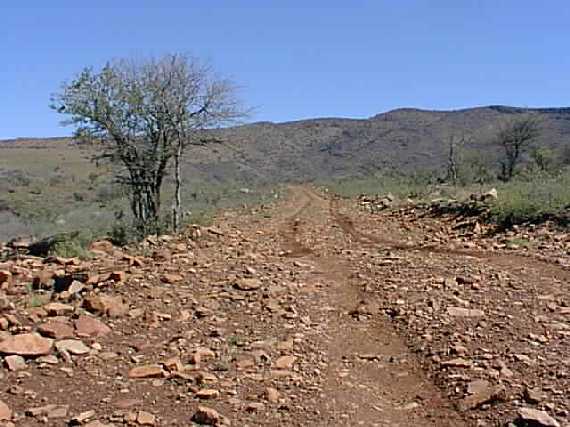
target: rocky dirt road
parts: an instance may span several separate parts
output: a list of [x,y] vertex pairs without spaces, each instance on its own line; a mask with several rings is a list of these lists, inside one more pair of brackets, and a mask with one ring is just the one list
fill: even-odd
[[512,422],[516,425],[555,426],[569,423],[570,349],[569,271],[566,263],[570,242],[567,233],[535,233],[537,248],[509,249],[498,238],[457,232],[457,221],[428,218],[411,209],[374,215],[363,212],[354,201],[341,201],[302,186],[291,188],[284,201],[248,213],[231,211],[219,216],[212,227],[189,229],[185,235],[152,240],[136,253],[120,250],[100,241],[94,248],[98,256],[88,263],[70,259],[22,257],[0,264],[0,353],[4,367],[0,372],[0,425],[85,425],[89,427],[131,425],[180,426],[196,425],[271,426],[496,426]]

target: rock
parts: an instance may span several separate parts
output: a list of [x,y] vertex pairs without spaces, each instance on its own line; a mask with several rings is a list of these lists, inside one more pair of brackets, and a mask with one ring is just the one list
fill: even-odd
[[48,316],[63,316],[71,314],[74,312],[74,307],[70,305],[61,303],[50,303],[43,306],[43,309],[47,312]]
[[11,284],[12,278],[12,274],[10,271],[6,270],[0,270],[0,285],[2,285],[7,284],[7,285]]
[[191,363],[198,365],[202,362],[216,358],[215,357],[215,353],[211,350],[208,348],[201,347],[196,350],[193,354],[191,358]]
[[54,271],[43,270],[33,277],[32,282],[33,289],[51,289],[54,285],[55,281],[54,276]]
[[43,324],[38,327],[38,332],[42,335],[50,338],[59,339],[69,338],[74,336],[74,332],[73,327],[65,323],[56,321],[51,321]]
[[498,199],[498,191],[495,189],[497,188],[493,188],[487,192],[482,194],[482,199],[483,201],[494,200]]
[[92,337],[101,337],[106,335],[111,332],[111,328],[101,321],[95,318],[83,315],[74,321],[76,332],[79,336]]
[[9,421],[12,417],[12,412],[10,408],[7,404],[0,400],[0,421]]
[[104,315],[111,317],[121,317],[128,313],[128,306],[124,304],[121,298],[104,295],[101,296],[91,296],[84,299],[83,306],[85,309],[93,313]]
[[91,243],[89,247],[89,251],[112,255],[114,252],[114,248],[113,244],[109,241],[105,240],[99,240],[101,241],[96,241]]
[[57,341],[55,345],[56,349],[60,352],[67,352],[74,355],[82,355],[86,354],[90,352],[90,348],[85,345],[81,340],[69,339]]
[[61,405],[52,404],[44,406],[29,409],[25,411],[26,415],[34,417],[45,416],[50,419],[66,418],[69,410],[69,405]]
[[448,315],[456,317],[480,317],[484,315],[484,311],[477,309],[470,309],[459,307],[448,307],[447,310]]
[[144,411],[138,411],[136,420],[139,425],[153,426],[156,425],[156,420],[154,415],[148,412]]
[[132,379],[155,378],[163,377],[164,371],[160,365],[146,365],[142,366],[138,366],[131,369],[128,374],[128,377]]
[[178,274],[166,273],[161,276],[161,280],[163,283],[172,284],[179,282],[185,279],[184,278],[184,277]]
[[245,410],[248,412],[255,412],[263,410],[265,408],[265,404],[261,402],[251,402],[246,405]]
[[457,405],[459,410],[465,411],[477,408],[485,404],[491,403],[491,402],[503,400],[506,396],[505,389],[499,386],[492,386],[486,381],[482,380],[480,381],[474,381],[468,385],[467,391],[471,394],[463,398]]
[[204,425],[219,426],[226,424],[228,424],[224,417],[220,413],[213,409],[203,406],[199,406],[191,419],[196,423]]
[[196,392],[195,396],[200,399],[213,399],[218,398],[220,394],[218,390],[212,389],[202,389],[197,392]]
[[4,361],[6,366],[8,370],[12,371],[16,371],[26,369],[26,364],[25,360],[22,356],[16,355],[9,355],[4,358]]
[[36,362],[41,364],[56,365],[59,363],[59,359],[54,355],[49,354],[51,355],[41,356],[34,360],[36,361]]
[[85,423],[89,419],[94,417],[96,413],[94,410],[89,410],[91,411],[86,411],[79,414],[75,416],[70,420],[69,424],[72,425],[81,425]]
[[234,284],[234,288],[244,291],[251,291],[259,289],[261,287],[262,283],[259,279],[255,278],[242,278],[237,280]]
[[44,338],[40,335],[36,333],[26,333],[28,334],[23,334],[11,336],[1,342],[0,343],[0,354],[13,354],[23,356],[38,356],[50,354],[53,344],[52,340]]
[[278,390],[272,387],[267,387],[265,390],[264,395],[267,400],[272,403],[277,403],[279,402],[279,398],[280,396]]
[[540,390],[527,387],[526,387],[524,391],[524,392],[523,396],[526,402],[532,404],[536,404],[541,402],[543,398],[543,396]]
[[518,411],[519,418],[530,426],[535,427],[560,427],[559,422],[543,411],[530,408],[520,408]]
[[280,356],[276,361],[274,367],[278,369],[291,369],[298,357],[294,356]]

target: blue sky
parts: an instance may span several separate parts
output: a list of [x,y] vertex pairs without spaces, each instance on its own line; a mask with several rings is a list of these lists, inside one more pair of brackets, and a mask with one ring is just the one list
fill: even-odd
[[19,1],[0,4],[0,138],[24,136],[52,136],[69,134],[72,130],[59,126],[60,117],[48,108],[50,95],[86,65],[100,66],[108,59],[128,56],[141,57],[169,52],[185,52],[208,60],[220,74],[231,77],[242,87],[240,95],[245,104],[257,110],[251,120],[282,121],[324,116],[367,117],[383,111],[405,106],[438,109],[448,109],[491,104],[526,106],[564,106],[570,104],[570,2],[563,0],[536,1],[532,0],[303,0],[227,0],[195,1],[101,0],[90,2],[59,0]]

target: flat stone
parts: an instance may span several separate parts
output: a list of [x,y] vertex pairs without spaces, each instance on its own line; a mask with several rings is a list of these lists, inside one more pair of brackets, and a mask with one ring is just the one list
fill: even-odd
[[280,394],[279,394],[278,390],[272,387],[267,387],[264,394],[266,399],[270,402],[273,403],[278,403],[279,401]]
[[468,390],[471,394],[463,398],[457,405],[459,410],[465,411],[477,408],[485,404],[505,399],[505,388],[498,386],[491,386],[487,381],[477,381],[470,384],[471,387],[468,386]]
[[83,315],[75,320],[74,324],[76,331],[79,336],[94,337],[101,337],[106,335],[111,332],[111,328],[101,321],[95,318]]
[[47,312],[48,316],[62,316],[70,314],[74,312],[74,307],[71,305],[60,303],[50,303],[43,306],[43,309]]
[[4,358],[4,361],[7,368],[11,371],[16,371],[26,369],[26,364],[25,360],[22,356],[16,355],[9,355]]
[[70,424],[73,425],[83,424],[90,419],[94,417],[96,413],[94,410],[89,410],[91,411],[86,411],[79,414],[75,416],[70,420]]
[[90,348],[85,345],[81,340],[69,339],[57,341],[55,345],[56,349],[61,352],[67,352],[74,355],[82,355],[86,354],[90,352]]
[[38,326],[38,332],[42,335],[50,338],[59,339],[70,338],[74,336],[74,332],[73,327],[68,324],[62,322],[54,321],[49,322],[45,323]]
[[530,408],[520,408],[518,411],[519,418],[533,426],[538,427],[560,427],[559,421],[557,421],[544,411],[534,409]]
[[213,399],[218,398],[220,394],[218,390],[212,389],[202,389],[197,392],[196,392],[195,396],[200,399]]
[[0,400],[0,421],[9,421],[12,417],[12,412],[10,408],[7,404]]
[[239,290],[246,291],[251,291],[256,290],[260,288],[262,284],[261,280],[254,278],[242,278],[237,280],[234,284],[234,287]]
[[66,418],[69,410],[69,405],[61,405],[51,404],[40,407],[30,408],[25,411],[26,415],[34,417],[45,416],[50,419]]
[[164,371],[160,365],[146,365],[142,366],[138,366],[133,368],[129,370],[128,377],[132,379],[156,378],[163,377]]
[[13,354],[23,356],[38,356],[50,354],[53,344],[52,340],[41,337],[38,333],[27,333],[27,334],[23,334],[11,336],[1,342],[0,343],[0,353],[7,354]]

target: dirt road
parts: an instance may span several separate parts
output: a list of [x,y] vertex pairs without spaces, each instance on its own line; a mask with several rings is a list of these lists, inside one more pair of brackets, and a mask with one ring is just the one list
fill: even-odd
[[[77,414],[88,413],[80,423],[89,426],[132,425],[187,426],[196,421],[212,425],[263,426],[496,426],[516,419],[522,407],[563,422],[568,419],[570,406],[566,392],[570,388],[568,268],[544,256],[564,248],[566,236],[557,236],[539,251],[489,250],[483,238],[458,239],[440,219],[411,220],[402,213],[364,214],[354,202],[337,200],[306,186],[295,186],[276,204],[246,213],[230,211],[219,216],[212,227],[188,230],[187,235],[154,240],[136,258],[115,248],[88,262],[24,258],[0,265],[0,271],[13,271],[13,282],[0,296],[6,302],[0,305],[0,345],[33,330],[55,340],[55,347],[40,357],[23,356],[23,366],[5,358],[0,391],[0,420],[4,403],[15,426],[66,425]],[[80,277],[79,271],[89,278],[75,294],[54,294],[48,288],[31,294],[27,283],[34,277],[54,275]],[[96,335],[79,327],[87,318],[99,323]],[[110,296],[116,306],[100,309]],[[91,273],[114,271],[112,276],[99,273],[97,281]]]

